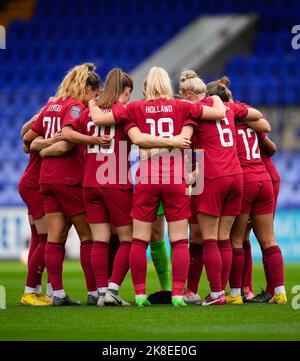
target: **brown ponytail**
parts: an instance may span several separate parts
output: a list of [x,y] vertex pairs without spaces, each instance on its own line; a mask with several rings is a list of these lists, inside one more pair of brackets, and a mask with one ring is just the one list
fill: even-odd
[[217,95],[222,99],[220,100],[224,101],[228,102],[232,96],[231,92],[228,87],[229,83],[230,85],[230,81],[227,76],[223,76],[223,77],[216,81],[213,81],[207,84],[207,94],[211,96],[213,95]]
[[132,91],[133,87],[133,81],[131,77],[127,73],[123,72],[121,68],[113,68],[108,74],[102,91],[99,96],[99,99],[97,103],[100,108],[111,108],[113,104],[117,102],[119,97],[125,89],[128,86]]

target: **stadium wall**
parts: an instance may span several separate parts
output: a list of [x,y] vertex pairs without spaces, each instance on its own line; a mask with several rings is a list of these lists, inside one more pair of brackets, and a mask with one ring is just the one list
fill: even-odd
[[[26,243],[30,237],[30,229],[28,225],[27,212],[25,207],[7,207],[5,208],[0,208],[0,259],[20,259]],[[300,262],[300,209],[283,209],[276,212],[275,225],[275,232],[277,241],[280,245],[286,262]],[[67,255],[71,258],[78,258],[79,254],[79,241],[75,231],[71,229],[68,239],[67,246]],[[253,247],[252,249],[254,261],[261,261],[261,252],[257,242],[254,236],[251,237]]]

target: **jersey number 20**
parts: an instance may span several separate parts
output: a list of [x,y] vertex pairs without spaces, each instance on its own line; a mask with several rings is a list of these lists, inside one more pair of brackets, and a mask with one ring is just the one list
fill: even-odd
[[97,137],[100,136],[104,136],[106,133],[106,128],[109,128],[109,133],[108,135],[112,138],[110,144],[109,148],[103,148],[102,146],[98,145],[87,145],[87,153],[98,153],[100,152],[106,154],[112,154],[114,151],[115,139],[114,141],[115,131],[115,127],[114,125],[109,127],[95,125],[92,121],[87,123],[87,128],[88,132],[90,132],[92,127],[95,127],[94,131],[93,136]]

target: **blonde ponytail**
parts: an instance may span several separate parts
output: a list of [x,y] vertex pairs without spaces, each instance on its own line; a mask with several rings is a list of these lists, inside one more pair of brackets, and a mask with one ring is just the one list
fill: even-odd
[[85,91],[86,86],[89,85],[93,88],[100,88],[100,80],[98,76],[95,72],[96,68],[94,64],[88,63],[76,66],[69,70],[67,74],[60,85],[55,96],[57,98],[61,98],[65,99],[71,97],[76,99],[82,101]]
[[171,83],[169,76],[166,70],[160,67],[152,67],[149,72],[146,82],[145,96],[146,100],[152,100],[160,98],[166,99],[170,99],[173,97],[173,93]]

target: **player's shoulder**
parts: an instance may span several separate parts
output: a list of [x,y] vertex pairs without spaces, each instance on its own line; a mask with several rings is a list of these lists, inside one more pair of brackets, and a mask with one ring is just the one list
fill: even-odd
[[90,111],[89,108],[85,108],[85,110],[84,108],[81,114],[81,118],[84,119],[90,119],[91,117]]
[[200,104],[209,106],[213,106],[213,101],[212,97],[208,96],[204,98],[199,101]]
[[81,109],[85,109],[86,108],[84,104],[77,99],[75,98],[70,97],[66,99],[65,100],[64,102],[66,106],[77,106],[81,108]]
[[72,117],[70,118],[76,119],[80,118],[83,112],[87,109],[83,103],[74,98],[68,98],[63,101],[63,110],[64,110],[66,115]]
[[238,106],[246,107],[247,108],[251,108],[252,106],[247,103],[245,103],[235,99],[234,101],[234,105],[235,104]]

